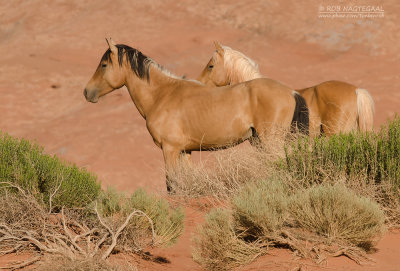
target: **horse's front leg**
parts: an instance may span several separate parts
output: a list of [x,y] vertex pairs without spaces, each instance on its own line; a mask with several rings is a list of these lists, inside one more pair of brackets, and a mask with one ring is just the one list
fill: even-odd
[[171,180],[170,176],[175,170],[177,166],[181,150],[175,147],[168,145],[163,145],[162,147],[165,164],[166,176],[166,180],[167,190],[170,194],[172,188],[170,184]]

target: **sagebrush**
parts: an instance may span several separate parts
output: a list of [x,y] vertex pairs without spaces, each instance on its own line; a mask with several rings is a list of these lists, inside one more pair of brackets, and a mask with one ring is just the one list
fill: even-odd
[[[0,182],[9,182],[29,192],[45,205],[54,210],[63,207],[84,207],[98,197],[100,189],[100,184],[97,180],[96,176],[84,169],[79,169],[76,165],[72,165],[62,161],[55,156],[48,155],[43,152],[43,148],[24,139],[17,139],[0,132]],[[6,185],[0,184],[1,187]]]
[[229,270],[235,267],[246,264],[250,262],[263,253],[262,246],[259,242],[246,242],[237,234],[235,222],[230,211],[225,209],[214,209],[207,214],[205,218],[205,222],[197,231],[193,239],[193,259],[209,270]]
[[366,252],[381,237],[384,230],[384,214],[378,204],[369,199],[359,196],[352,192],[342,184],[322,184],[303,189],[295,189],[276,179],[271,179],[251,184],[245,187],[233,198],[231,210],[213,210],[207,217],[206,222],[197,233],[193,254],[196,261],[209,270],[229,269],[245,263],[266,252],[270,246],[287,247],[296,252],[299,256],[320,259],[322,254],[335,255],[339,252],[357,261],[361,258],[366,258]]

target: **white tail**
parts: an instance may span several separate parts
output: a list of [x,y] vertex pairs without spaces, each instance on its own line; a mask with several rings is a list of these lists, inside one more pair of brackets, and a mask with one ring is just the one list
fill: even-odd
[[371,96],[367,90],[365,89],[357,88],[356,90],[357,100],[358,122],[358,126],[360,131],[371,131],[373,128],[374,117],[375,109],[374,102]]

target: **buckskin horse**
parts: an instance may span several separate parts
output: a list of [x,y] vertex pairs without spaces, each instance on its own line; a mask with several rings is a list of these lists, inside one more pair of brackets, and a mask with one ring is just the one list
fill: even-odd
[[[327,81],[311,87],[295,90],[305,98],[309,111],[309,131],[310,135],[315,136],[322,134],[330,135],[342,132],[348,132],[353,130],[368,131],[373,129],[374,110],[374,103],[372,98],[368,91],[357,87],[345,82],[337,81]],[[232,85],[254,79],[259,78],[265,78],[259,71],[258,66],[254,61],[238,51],[234,50],[227,46],[223,46],[216,42],[216,50],[206,66],[203,70],[198,78],[199,81],[210,86],[221,86]]]
[[261,136],[262,132],[267,131],[279,127],[290,129],[294,124],[308,127],[308,114],[304,100],[299,94],[288,87],[276,81],[264,78],[225,87],[211,87],[194,80],[186,80],[172,74],[154,61],[137,50],[126,45],[115,45],[111,39],[106,39],[109,47],[102,57],[94,74],[84,89],[84,95],[87,101],[94,103],[98,102],[99,98],[123,86],[127,87],[132,100],[140,113],[146,121],[146,126],[156,145],[162,149],[167,173],[167,190],[171,190],[168,180],[168,172],[174,169],[182,155],[190,157],[191,151],[208,150],[227,147],[249,140],[252,145],[258,141],[265,142],[268,136]]

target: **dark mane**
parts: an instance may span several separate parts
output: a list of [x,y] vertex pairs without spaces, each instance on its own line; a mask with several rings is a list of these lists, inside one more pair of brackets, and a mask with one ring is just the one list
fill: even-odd
[[[126,60],[129,64],[132,70],[138,77],[142,79],[146,77],[147,81],[150,81],[149,75],[149,71],[150,65],[153,61],[149,58],[136,49],[126,45],[120,44],[115,45],[118,49],[118,62],[121,67],[123,63],[123,58],[125,54]],[[112,63],[111,55],[111,51],[109,48],[104,54],[102,58],[101,57],[101,62],[106,61]]]

